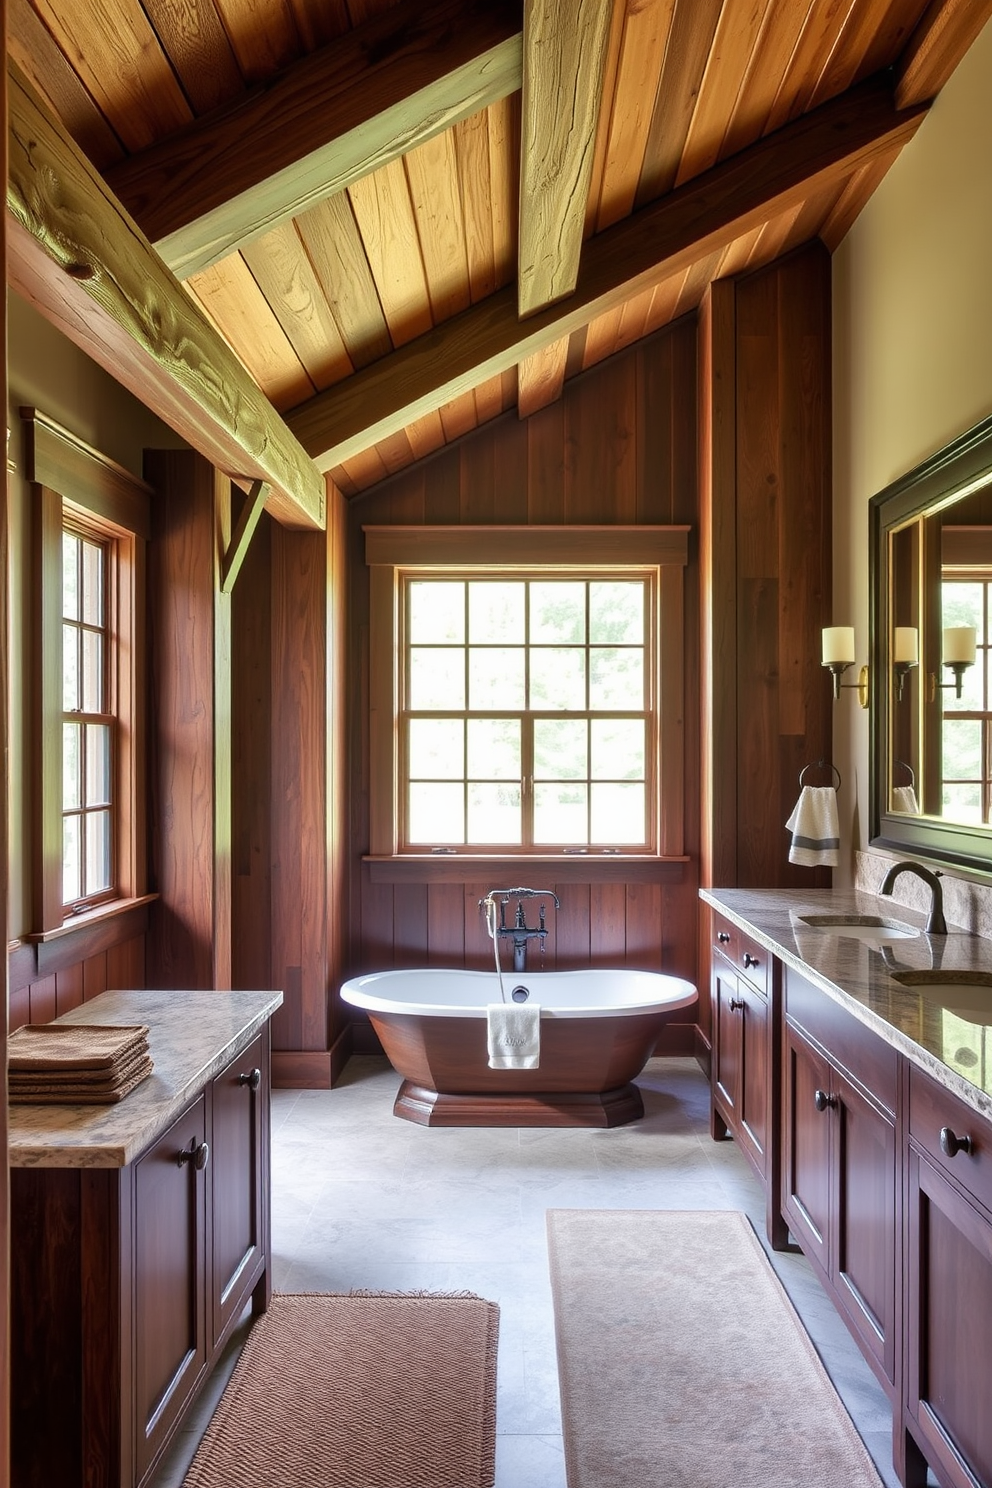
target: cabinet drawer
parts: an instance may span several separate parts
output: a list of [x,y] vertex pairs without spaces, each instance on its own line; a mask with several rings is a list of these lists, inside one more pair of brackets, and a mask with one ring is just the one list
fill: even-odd
[[785,1006],[787,1018],[828,1053],[833,1063],[851,1077],[883,1107],[893,1114],[896,1106],[898,1059],[897,1052],[829,996],[789,967],[786,974]]
[[739,955],[739,942],[741,933],[735,925],[715,912],[712,915],[711,941],[712,947],[736,967]]
[[[953,1177],[964,1189],[992,1213],[992,1125],[915,1066],[910,1072],[910,1134],[915,1144],[929,1156],[937,1168]],[[958,1139],[967,1138],[971,1144],[971,1151],[959,1151],[953,1157],[941,1147],[941,1133],[946,1129]]]

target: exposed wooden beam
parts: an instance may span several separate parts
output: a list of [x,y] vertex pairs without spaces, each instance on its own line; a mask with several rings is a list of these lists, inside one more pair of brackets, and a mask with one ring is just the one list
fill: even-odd
[[322,469],[337,465],[484,379],[501,372],[648,287],[714,253],[756,227],[835,183],[839,188],[850,174],[909,140],[927,114],[924,105],[897,112],[887,77],[870,79],[770,135],[586,242],[574,295],[521,321],[517,317],[515,286],[504,289],[289,412],[287,422]]
[[233,532],[222,561],[220,587],[222,593],[231,594],[265,505],[266,491],[265,483],[256,479],[245,497]]
[[522,58],[520,0],[407,0],[295,64],[230,107],[217,111],[109,171],[107,181],[176,274],[182,279],[226,256],[239,246],[340,190],[521,86]]
[[521,173],[518,278],[519,313],[522,317],[572,293],[577,282],[589,185],[592,172],[612,7],[599,0],[525,0],[521,138]]
[[189,298],[12,59],[8,58],[8,284],[218,468],[235,480],[262,480],[271,486],[267,507],[285,525],[322,529],[326,518],[324,478],[231,350]]
[[992,0],[931,0],[895,65],[897,107],[903,108],[934,98],[947,81],[966,52],[992,14]]

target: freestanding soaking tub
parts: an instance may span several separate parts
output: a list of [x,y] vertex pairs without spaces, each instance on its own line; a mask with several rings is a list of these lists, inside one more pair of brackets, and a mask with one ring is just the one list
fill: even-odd
[[675,976],[635,970],[590,970],[526,973],[503,971],[505,1001],[532,1001],[540,1005],[540,1066],[536,1069],[493,1070],[488,1067],[486,1007],[501,1000],[496,973],[453,969],[412,969],[367,974],[344,983],[340,993],[347,1003],[366,1010],[388,1058],[403,1080],[394,1107],[395,1114],[419,1124],[433,1126],[564,1126],[609,1127],[631,1122],[644,1114],[640,1093],[631,1082],[643,1067],[669,1014],[696,1001],[696,987]]

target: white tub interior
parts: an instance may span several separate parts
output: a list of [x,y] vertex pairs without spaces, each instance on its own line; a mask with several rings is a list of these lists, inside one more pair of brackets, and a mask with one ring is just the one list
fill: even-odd
[[[628,1015],[667,1011],[691,1005],[697,998],[696,988],[686,980],[666,974],[624,969],[592,969],[571,971],[503,973],[503,989],[508,1002],[514,988],[526,987],[531,1001],[540,1005],[543,1016],[566,1018]],[[445,968],[417,969],[371,973],[343,983],[340,994],[347,1003],[373,1012],[453,1017],[485,1017],[486,1005],[501,1001],[497,973]]]

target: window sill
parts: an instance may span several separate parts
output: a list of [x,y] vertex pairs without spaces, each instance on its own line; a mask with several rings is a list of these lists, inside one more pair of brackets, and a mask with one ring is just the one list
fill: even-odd
[[146,907],[160,897],[154,893],[109,902],[74,916],[61,925],[50,930],[30,934],[24,937],[24,943],[33,949],[36,962],[35,973],[39,978],[50,975],[65,967],[111,947],[121,941],[143,933],[146,926]]
[[683,881],[689,857],[588,852],[584,854],[472,855],[464,853],[443,854],[365,855],[363,861],[368,865],[370,880],[375,883],[449,882],[476,884],[483,880],[521,881],[539,875],[555,884],[621,882],[677,883]]

